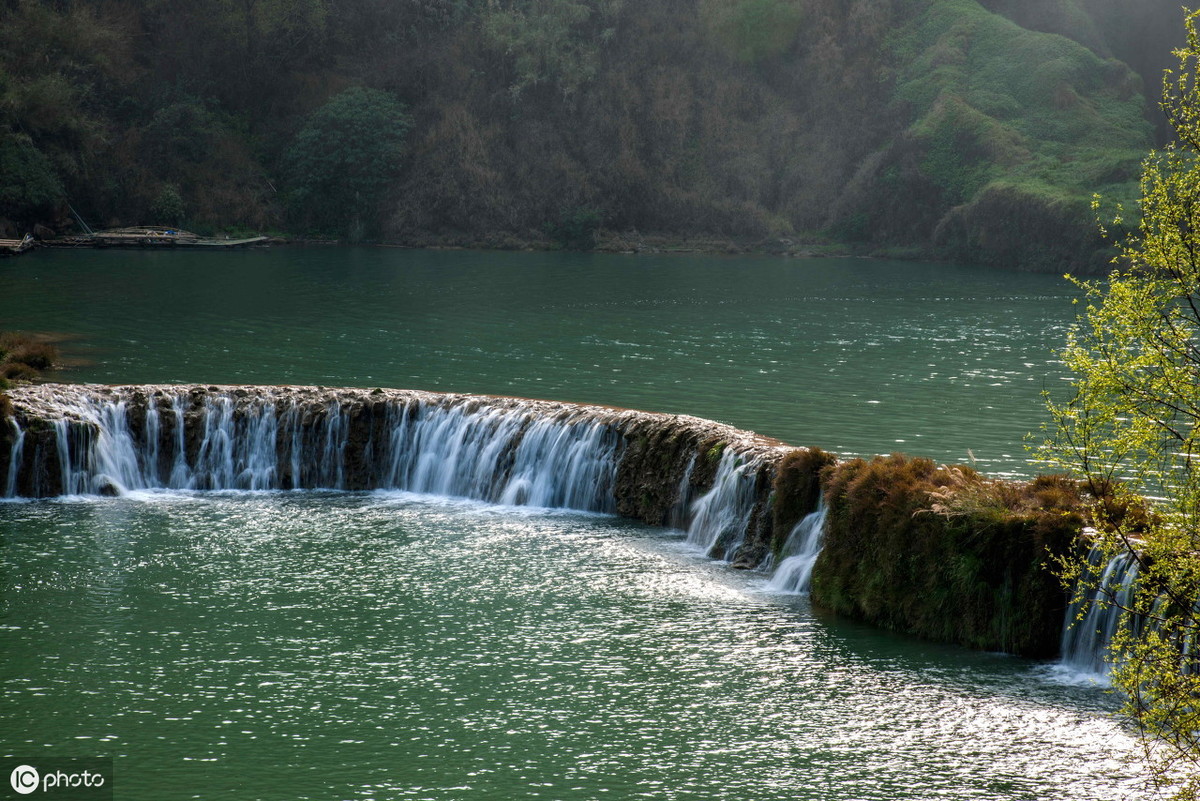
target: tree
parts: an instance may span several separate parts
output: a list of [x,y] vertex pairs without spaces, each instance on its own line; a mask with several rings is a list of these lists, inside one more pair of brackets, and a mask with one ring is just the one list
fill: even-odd
[[600,46],[615,34],[614,21],[624,5],[623,0],[520,0],[491,6],[483,12],[482,27],[488,40],[512,58],[517,77],[509,90],[517,97],[526,88],[541,85],[557,85],[564,96],[570,95],[595,78],[600,68]]
[[294,140],[285,157],[285,169],[290,185],[288,196],[290,210],[299,223],[322,233],[348,233],[352,239],[359,239],[377,224],[379,205],[387,188],[401,167],[407,135],[413,124],[404,105],[384,91],[355,87],[342,92],[313,114]]
[[166,184],[160,190],[150,205],[149,212],[151,221],[159,225],[182,226],[186,217],[186,207],[178,186],[171,184]]
[[[1118,595],[1111,586],[1099,602],[1124,609],[1123,623],[1111,646],[1113,684],[1125,698],[1122,710],[1141,730],[1153,783],[1182,800],[1200,796],[1200,214],[1200,11],[1186,16],[1187,44],[1177,51],[1179,70],[1165,74],[1163,105],[1178,140],[1145,159],[1141,184],[1141,220],[1120,248],[1115,270],[1106,281],[1076,281],[1087,294],[1087,306],[1071,331],[1061,358],[1074,375],[1074,394],[1065,402],[1048,401],[1052,422],[1041,455],[1050,465],[1075,471],[1091,494],[1096,546],[1110,559],[1123,555],[1137,564],[1130,593]],[[1081,592],[1096,592],[1098,579],[1082,557],[1066,565],[1065,578],[1077,580]]]
[[65,194],[62,186],[47,158],[34,146],[29,137],[18,134],[0,134],[0,217],[29,223],[52,213],[53,208],[64,201]]

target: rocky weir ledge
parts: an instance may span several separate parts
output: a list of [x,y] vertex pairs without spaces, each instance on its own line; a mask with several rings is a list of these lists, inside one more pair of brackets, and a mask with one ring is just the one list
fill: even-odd
[[686,416],[542,400],[401,390],[281,386],[142,385],[122,386],[44,384],[19,387],[0,397],[0,497],[117,496],[144,490],[401,490],[499,503],[608,513],[683,530],[689,542],[735,567],[771,571],[818,543],[796,589],[810,591],[814,605],[885,627],[971,647],[1044,657],[1058,653],[1068,596],[1050,570],[1053,557],[1079,545],[1078,493],[1063,479],[1042,479],[1026,484],[990,481],[969,470],[900,456],[842,461],[818,449],[796,447],[712,421]]

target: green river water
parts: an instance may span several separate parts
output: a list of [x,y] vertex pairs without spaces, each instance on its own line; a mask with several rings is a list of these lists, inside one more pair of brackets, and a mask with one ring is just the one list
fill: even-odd
[[[397,493],[146,493],[124,497],[0,503],[0,751],[4,757],[113,756],[117,799],[320,799],[1115,799],[1144,797],[1126,757],[1133,741],[1111,718],[1112,702],[1100,689],[1062,677],[1053,666],[926,643],[821,616],[803,598],[767,593],[762,574],[734,572],[687,549],[680,534],[602,516],[508,508]],[[1071,293],[1061,279],[931,265],[865,261],[277,249],[239,253],[43,252],[0,264],[6,293],[0,328],[69,332],[68,355],[91,361],[57,377],[100,382],[309,383],[480,392],[595,402],[712,417],[789,441],[856,455],[903,450],[948,462],[974,457],[993,473],[1029,473],[1022,438],[1041,418],[1039,392],[1062,382],[1052,354],[1072,316]]]

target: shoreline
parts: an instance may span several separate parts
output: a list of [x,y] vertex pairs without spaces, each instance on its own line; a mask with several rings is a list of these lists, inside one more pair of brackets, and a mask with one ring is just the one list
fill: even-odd
[[[949,261],[933,252],[919,247],[874,247],[827,240],[815,237],[776,237],[752,240],[709,234],[684,235],[662,234],[645,234],[635,231],[605,231],[597,232],[596,245],[589,249],[567,249],[551,239],[498,233],[481,236],[429,235],[377,239],[352,242],[347,240],[276,233],[262,235],[262,239],[246,243],[238,242],[239,248],[211,248],[215,250],[238,249],[256,249],[285,246],[312,247],[370,247],[440,251],[471,250],[475,251],[593,253],[619,255],[697,255],[798,258],[862,258],[910,261]],[[122,244],[82,242],[78,236],[64,235],[50,239],[38,239],[30,250],[104,250],[108,249],[171,250],[180,249],[167,244]]]
[[613,255],[677,255],[801,259],[824,258],[845,258],[957,264],[981,269],[1043,274],[1105,275],[1112,268],[1109,262],[1103,270],[1073,270],[1066,263],[1039,267],[1021,263],[1001,264],[964,260],[937,249],[915,245],[887,245],[841,242],[814,236],[784,236],[753,240],[710,234],[685,235],[601,230],[597,232],[595,246],[588,249],[570,249],[549,238],[500,232],[483,235],[425,234],[397,237],[384,237],[357,242],[341,239],[314,237],[277,232],[257,236],[239,229],[229,236],[250,237],[253,241],[236,242],[236,246],[202,248],[154,244],[103,244],[81,243],[78,236],[65,235],[51,239],[39,239],[27,250],[112,250],[116,249],[157,250],[246,250],[276,247],[369,247],[413,250],[598,254]]

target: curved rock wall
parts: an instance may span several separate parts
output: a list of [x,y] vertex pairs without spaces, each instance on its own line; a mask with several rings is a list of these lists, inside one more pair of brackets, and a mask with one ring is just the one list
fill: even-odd
[[[787,449],[783,444],[732,427],[693,417],[508,397],[443,394],[404,390],[255,386],[118,386],[46,384],[9,391],[12,411],[0,433],[0,494],[32,498],[79,494],[117,495],[140,489],[402,489],[502,503],[613,512],[653,524],[690,529],[695,523],[692,507],[703,500],[708,508],[739,501],[735,530],[712,537],[709,554],[752,568],[768,550],[773,528],[768,503],[776,467]],[[699,531],[690,533],[699,543],[708,539]]]
[[[1057,648],[1067,598],[1050,568],[1052,556],[1074,545],[1082,525],[1079,497],[1065,479],[1040,479],[1026,484],[990,481],[966,468],[948,468],[901,457],[841,462],[818,449],[792,448],[749,432],[699,418],[548,401],[412,391],[283,387],[38,385],[12,390],[0,424],[0,496],[116,495],[143,489],[398,489],[500,503],[605,512],[684,530],[689,542],[738,568],[772,569],[802,548],[824,544],[815,559],[808,551],[813,603],[844,615],[929,638],[991,650],[1049,657]],[[809,529],[820,505],[822,530]]]

